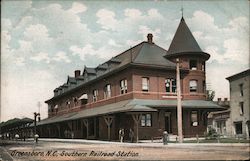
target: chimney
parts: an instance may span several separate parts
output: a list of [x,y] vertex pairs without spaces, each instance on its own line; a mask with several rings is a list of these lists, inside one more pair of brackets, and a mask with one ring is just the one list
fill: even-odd
[[221,98],[218,98],[218,102],[222,101],[221,100]]
[[75,78],[79,77],[80,76],[80,72],[82,71],[79,70],[75,70]]
[[153,35],[150,33],[147,35],[148,43],[153,44]]
[[228,101],[228,98],[224,98],[224,101]]

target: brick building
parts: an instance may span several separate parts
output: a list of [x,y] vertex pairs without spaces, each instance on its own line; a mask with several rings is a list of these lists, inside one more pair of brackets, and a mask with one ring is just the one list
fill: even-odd
[[206,101],[206,81],[205,74],[206,70],[205,65],[210,55],[202,51],[185,22],[184,18],[182,18],[168,51],[154,43],[152,34],[147,34],[147,40],[136,45],[94,68],[85,67],[83,71],[75,70],[75,77],[68,77],[67,82],[54,90],[54,97],[46,101],[48,105],[48,118],[38,123],[39,136],[44,137],[69,138],[77,138],[110,140],[118,140],[118,132],[121,127],[125,130],[125,140],[129,139],[129,129],[133,129],[138,139],[150,139],[156,136],[161,136],[163,131],[167,131],[171,134],[177,135],[177,113],[176,108],[177,104],[176,95],[176,57],[180,60],[181,85],[183,116],[183,129],[184,137],[189,137],[197,135],[195,134],[203,135],[206,130],[207,124],[207,116],[209,112],[223,109],[211,101]]
[[250,111],[249,101],[250,95],[250,69],[246,70],[226,78],[229,81],[230,85],[230,107],[231,111],[230,115],[231,127],[232,136],[239,137],[243,137],[249,139],[250,135],[250,115],[249,117]]

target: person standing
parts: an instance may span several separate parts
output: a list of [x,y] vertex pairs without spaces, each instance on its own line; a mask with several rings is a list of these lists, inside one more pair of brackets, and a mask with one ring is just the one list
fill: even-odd
[[124,129],[120,128],[119,133],[119,138],[120,142],[123,142],[124,134]]

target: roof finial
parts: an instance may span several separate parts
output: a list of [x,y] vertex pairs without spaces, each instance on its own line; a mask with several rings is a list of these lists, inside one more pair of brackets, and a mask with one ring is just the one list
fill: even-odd
[[183,17],[183,12],[184,10],[182,5],[181,9],[182,15],[182,19]]
[[181,4],[181,8],[182,18],[183,20],[183,14],[184,10],[183,5],[183,0],[182,0]]

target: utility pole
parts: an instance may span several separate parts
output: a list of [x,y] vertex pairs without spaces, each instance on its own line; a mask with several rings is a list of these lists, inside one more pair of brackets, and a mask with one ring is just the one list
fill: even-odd
[[177,116],[178,122],[177,120],[178,124],[178,133],[179,143],[182,143],[183,141],[182,123],[182,112],[181,97],[181,93],[180,78],[179,60],[177,57],[176,62],[176,72],[177,88]]
[[[36,130],[37,116],[40,118],[40,113],[38,113],[34,112],[34,138],[36,143],[38,138],[37,137]],[[39,120],[40,120],[40,119],[39,118]]]

